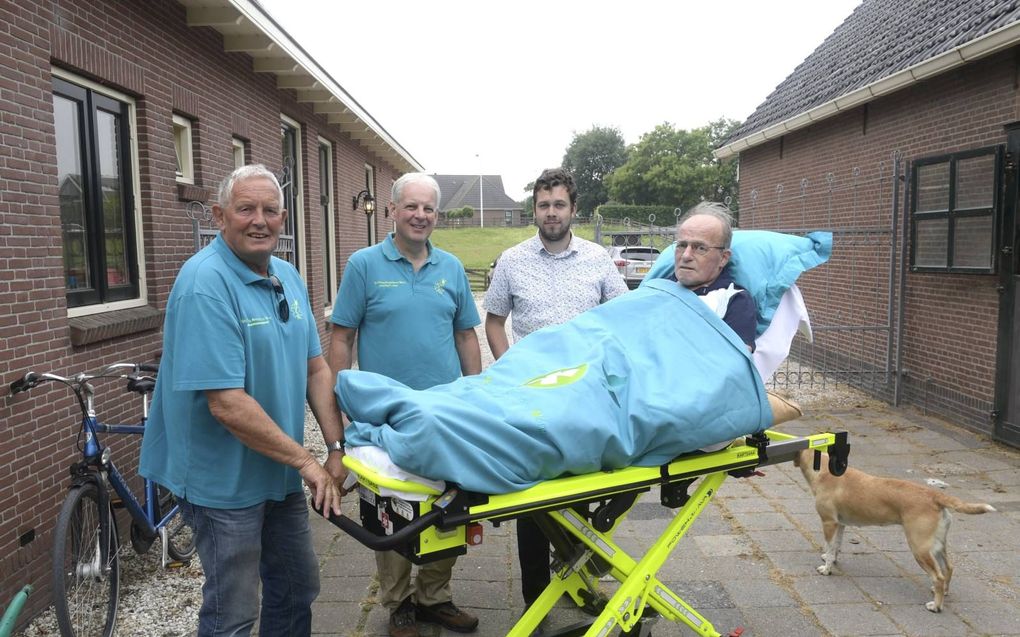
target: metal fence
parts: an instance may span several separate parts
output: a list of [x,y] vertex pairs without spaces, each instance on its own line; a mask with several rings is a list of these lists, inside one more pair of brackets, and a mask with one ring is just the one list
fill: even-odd
[[896,398],[898,273],[903,263],[903,242],[899,232],[903,163],[896,152],[887,160],[871,166],[853,167],[844,174],[829,172],[813,177],[800,177],[791,188],[784,184],[753,188],[741,200],[740,227],[803,234],[815,230],[832,231],[833,247],[829,263],[804,274],[798,284],[804,296],[812,324],[813,340],[797,336],[787,363],[767,383],[776,388],[848,384],[892,403]]
[[[788,361],[766,384],[772,388],[853,386],[890,402],[896,399],[896,331],[899,287],[897,277],[903,262],[903,242],[899,232],[903,163],[896,153],[890,159],[869,167],[855,167],[843,174],[831,172],[795,179],[792,184],[742,185],[741,208],[735,212],[741,228],[771,230],[801,235],[818,230],[833,232],[833,248],[829,263],[804,274],[798,282],[810,314],[813,339],[797,336]],[[649,245],[662,249],[674,241],[676,221],[682,212],[679,208],[668,222],[626,219],[621,223],[609,223],[596,216],[596,241],[606,245]]]

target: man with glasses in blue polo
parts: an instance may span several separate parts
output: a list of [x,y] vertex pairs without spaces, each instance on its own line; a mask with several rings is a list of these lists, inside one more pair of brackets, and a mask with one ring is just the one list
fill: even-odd
[[141,452],[140,474],[169,488],[178,497],[185,520],[193,530],[205,577],[197,636],[248,635],[259,620],[261,636],[308,636],[311,631],[311,605],[319,591],[318,563],[314,553],[302,480],[309,486],[316,508],[340,514],[340,483],[345,475],[340,454],[331,453],[323,466],[303,445],[306,399],[327,441],[343,441],[342,426],[333,391],[333,376],[322,355],[317,326],[302,280],[293,265],[272,255],[287,215],[279,182],[263,165],[250,165],[235,170],[222,184],[212,215],[221,230],[212,243],[184,262],[167,301],[162,358]]

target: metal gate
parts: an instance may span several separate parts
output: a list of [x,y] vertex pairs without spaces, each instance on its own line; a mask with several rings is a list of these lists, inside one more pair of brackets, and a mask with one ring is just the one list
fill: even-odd
[[[829,263],[805,274],[798,282],[810,314],[814,339],[797,336],[789,359],[766,384],[771,388],[823,389],[836,385],[850,385],[890,402],[895,399],[896,338],[898,273],[903,265],[903,243],[899,228],[903,166],[897,153],[869,169],[854,167],[845,174],[831,172],[796,180],[791,188],[784,184],[742,190],[740,209],[735,210],[739,228],[771,230],[801,235],[817,230],[832,230],[833,250]],[[675,240],[675,224],[682,211],[677,208],[668,225],[656,225],[655,218],[639,222],[626,218],[619,226],[603,222],[596,214],[596,240],[605,245],[650,245],[661,249]]]
[[804,274],[798,282],[811,318],[813,341],[797,336],[787,362],[766,384],[773,388],[823,388],[843,384],[865,390],[869,394],[890,402],[895,401],[896,376],[897,273],[901,271],[904,259],[903,244],[899,229],[903,165],[897,152],[890,159],[869,167],[854,167],[845,173],[830,172],[794,181],[792,188],[784,184],[753,188],[742,197],[738,223],[742,228],[765,229],[801,235],[814,230],[830,230],[833,235],[833,251],[828,263]]

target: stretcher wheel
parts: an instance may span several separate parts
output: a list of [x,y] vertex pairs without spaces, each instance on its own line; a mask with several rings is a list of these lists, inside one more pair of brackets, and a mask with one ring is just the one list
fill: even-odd
[[846,456],[842,454],[830,454],[828,464],[829,473],[835,476],[840,476],[845,472],[848,467],[848,460]]

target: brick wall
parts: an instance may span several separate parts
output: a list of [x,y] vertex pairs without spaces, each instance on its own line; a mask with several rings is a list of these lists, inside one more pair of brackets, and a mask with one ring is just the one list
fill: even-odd
[[[325,295],[321,258],[324,246],[319,195],[318,137],[329,140],[333,148],[337,269],[367,241],[364,214],[350,209],[350,198],[363,187],[365,162],[375,166],[377,193],[387,193],[398,171],[297,101],[293,92],[277,90],[274,75],[254,73],[249,55],[224,53],[221,35],[212,29],[187,27],[185,7],[168,0],[133,2],[71,0],[59,3],[30,0],[0,4],[0,281],[0,297],[9,300],[0,311],[0,379],[6,386],[28,369],[66,374],[115,362],[156,360],[161,348],[160,318],[178,268],[194,251],[192,225],[186,214],[186,200],[199,199],[212,203],[219,180],[233,168],[231,136],[248,141],[248,159],[281,170],[280,113],[302,124],[305,273],[313,308],[323,308]],[[85,345],[73,341],[64,287],[50,64],[133,97],[136,107],[137,157],[147,302],[144,315],[104,322],[102,315],[89,318],[98,324]],[[66,488],[67,467],[74,460],[78,410],[67,390],[44,385],[30,393],[3,397],[0,406],[4,435],[0,437],[0,600],[7,600],[26,582],[36,586],[25,619],[48,604],[52,527]],[[193,120],[195,186],[177,187],[171,116],[176,112]],[[137,406],[123,399],[122,387],[99,387],[98,404],[104,417],[127,420],[137,416]],[[137,465],[137,441],[124,439],[111,445],[120,468],[130,476]],[[315,313],[326,347],[328,334],[322,312]],[[380,219],[379,237],[390,227]]]
[[[904,161],[1005,143],[1004,125],[1017,120],[1017,63],[1012,50],[955,70],[740,154],[740,197],[742,226],[773,227],[792,220],[797,227],[817,228],[888,227],[892,221],[892,184],[870,174],[890,170],[895,153]],[[998,307],[997,275],[908,273],[904,290],[903,363],[907,401],[927,401],[931,410],[963,425],[988,433],[992,431],[987,411],[994,398]],[[816,284],[822,275],[810,272],[804,287],[810,309],[847,315],[851,301],[839,292],[850,288],[836,285],[827,292]],[[825,276],[844,277],[851,264],[872,261],[881,269],[877,281],[888,275],[888,264],[878,260],[875,250],[834,257]],[[796,197],[798,185],[805,178],[815,185],[831,179],[841,194],[811,202]],[[882,316],[887,286],[866,298],[854,299],[859,310]],[[752,190],[763,212],[750,217]],[[907,185],[902,183],[896,204],[901,214]],[[862,180],[863,188],[845,188],[855,179]],[[785,210],[788,216],[783,221],[777,217]],[[776,185],[783,184],[782,194],[777,194]],[[784,195],[790,202],[775,202]]]

